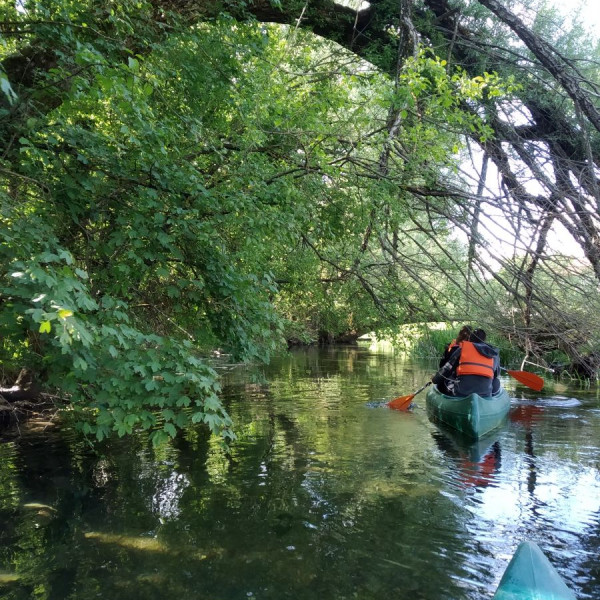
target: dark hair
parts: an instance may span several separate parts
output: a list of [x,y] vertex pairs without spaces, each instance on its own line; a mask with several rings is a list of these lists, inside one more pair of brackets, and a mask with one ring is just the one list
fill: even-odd
[[482,328],[481,330],[480,328],[473,331],[469,339],[469,341],[477,343],[478,342],[485,342],[487,337],[486,333]]
[[456,341],[457,343],[463,341],[469,340],[471,336],[473,333],[472,327],[468,325],[464,325],[460,330],[457,336]]

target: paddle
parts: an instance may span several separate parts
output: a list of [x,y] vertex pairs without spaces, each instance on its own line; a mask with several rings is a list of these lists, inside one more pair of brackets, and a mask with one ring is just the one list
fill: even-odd
[[[407,410],[415,396],[434,382],[430,380],[420,388],[412,394],[407,395],[395,398],[387,403],[390,408],[398,410]],[[432,379],[436,377],[436,375],[443,375],[449,372],[453,366],[453,361],[451,357]]]
[[407,410],[409,407],[414,397],[433,382],[429,381],[416,391],[414,393],[396,398],[388,402],[387,405],[391,408],[397,410]]
[[502,367],[500,368],[511,376],[524,385],[536,391],[541,391],[544,385],[544,380],[539,376],[530,372],[522,371],[509,370]]
[[[500,367],[504,371],[524,385],[536,391],[541,391],[544,385],[544,380],[539,376],[530,372],[510,370]],[[388,402],[387,405],[391,408],[397,410],[407,410],[409,407],[414,397],[433,382],[429,381],[415,392],[411,394],[398,397]]]

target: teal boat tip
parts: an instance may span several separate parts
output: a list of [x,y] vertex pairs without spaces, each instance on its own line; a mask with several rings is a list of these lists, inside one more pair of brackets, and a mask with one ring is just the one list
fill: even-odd
[[566,585],[559,574],[536,543],[529,541],[524,541],[519,545],[505,571],[492,600],[576,600],[576,596]]

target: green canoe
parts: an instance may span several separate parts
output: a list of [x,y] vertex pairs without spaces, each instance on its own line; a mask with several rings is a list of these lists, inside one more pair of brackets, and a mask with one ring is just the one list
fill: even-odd
[[505,571],[494,596],[492,600],[576,600],[576,596],[565,584],[558,573],[538,546],[534,542],[526,541],[520,544]]
[[474,394],[464,397],[447,396],[438,391],[437,386],[433,385],[429,390],[426,397],[426,404],[428,415],[432,420],[443,424],[473,439],[477,439],[499,426],[506,419],[510,406],[510,398],[505,389],[501,388],[498,393],[490,397],[484,397]]

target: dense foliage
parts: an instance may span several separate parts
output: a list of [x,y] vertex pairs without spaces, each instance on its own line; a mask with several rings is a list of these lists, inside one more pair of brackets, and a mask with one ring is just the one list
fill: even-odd
[[[403,12],[398,29],[367,63],[356,53],[298,28],[257,23],[247,15],[184,13],[138,0],[104,4],[45,0],[16,3],[2,0],[0,136],[4,150],[0,159],[1,240],[0,327],[5,382],[12,383],[23,367],[68,397],[71,406],[92,417],[84,427],[101,439],[113,430],[124,435],[139,426],[152,431],[157,442],[191,422],[203,422],[226,438],[231,436],[230,419],[218,397],[219,379],[208,352],[215,347],[240,361],[264,361],[287,340],[304,342],[394,329],[402,323],[488,315],[490,289],[485,276],[474,277],[474,251],[453,236],[458,226],[479,240],[473,200],[459,171],[469,137],[493,153],[498,127],[481,108],[512,102],[523,86],[509,69],[499,77],[488,64],[452,65],[422,45],[406,43],[410,24]],[[507,276],[496,276],[503,289],[513,290],[500,314],[512,315],[511,299],[524,299],[527,329],[532,325],[531,285],[506,285]],[[392,56],[397,69],[390,73],[374,67],[389,64]]]

